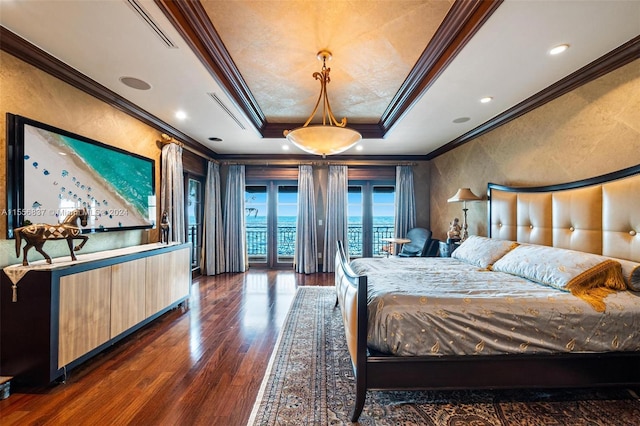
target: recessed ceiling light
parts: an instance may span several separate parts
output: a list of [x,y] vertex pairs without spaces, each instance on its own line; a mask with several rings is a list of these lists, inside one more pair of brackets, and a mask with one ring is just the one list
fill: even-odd
[[282,150],[287,151],[290,149],[289,145],[284,144],[283,146],[282,144]]
[[454,119],[452,122],[457,124],[464,123],[470,120],[470,117],[461,117]]
[[493,99],[493,97],[484,97],[480,99],[480,102],[483,103],[488,103],[492,101]]
[[361,145],[357,145],[356,148],[357,151],[361,151],[363,150],[363,146]]
[[207,139],[214,142],[222,142],[222,139],[217,137],[211,137]]
[[187,116],[186,112],[182,111],[178,111],[175,113],[175,117],[181,120],[183,120],[187,118]]
[[567,44],[562,44],[557,46],[556,46],[549,50],[549,54],[552,55],[556,55],[561,53],[565,51],[569,48],[569,45]]
[[144,81],[134,77],[123,76],[118,79],[125,85],[131,88],[133,88],[139,90],[148,90],[152,87],[151,86],[150,84]]

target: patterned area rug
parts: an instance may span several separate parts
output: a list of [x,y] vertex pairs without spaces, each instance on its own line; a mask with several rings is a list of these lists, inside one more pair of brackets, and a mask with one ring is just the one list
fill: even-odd
[[[249,425],[348,425],[354,397],[354,377],[346,346],[340,309],[335,307],[335,291],[333,287],[300,287],[292,305],[275,348],[250,420]],[[369,391],[359,425],[446,425],[450,426],[519,425],[640,425],[640,402],[637,389],[581,389],[577,390],[463,391],[437,391],[393,392]]]

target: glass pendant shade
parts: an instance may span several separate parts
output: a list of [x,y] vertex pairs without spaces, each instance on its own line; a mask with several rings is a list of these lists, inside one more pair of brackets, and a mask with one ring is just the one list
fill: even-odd
[[310,126],[297,128],[287,133],[286,138],[295,145],[301,149],[309,153],[322,156],[338,154],[350,148],[359,142],[362,139],[360,133],[349,128],[325,125],[308,125]]

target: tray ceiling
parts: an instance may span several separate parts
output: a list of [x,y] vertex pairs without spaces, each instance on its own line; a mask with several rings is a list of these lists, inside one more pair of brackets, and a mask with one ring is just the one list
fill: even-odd
[[[598,59],[623,46],[630,53],[612,55],[619,64],[636,59],[640,24],[640,2],[618,1],[422,1],[361,1],[357,0],[293,1],[239,1],[97,0],[43,2],[0,1],[0,21],[5,36],[0,41],[1,48],[19,56],[42,56],[41,50],[61,62],[59,76],[106,97],[118,97],[117,105],[192,146],[214,155],[230,156],[303,154],[294,147],[285,152],[281,130],[291,123],[301,124],[309,116],[319,92],[319,83],[311,77],[321,66],[315,55],[321,48],[333,51],[329,97],[337,118],[346,116],[349,124],[363,132],[362,151],[349,150],[347,156],[428,156],[473,137],[528,100],[550,91],[549,87],[591,66]],[[149,83],[150,90],[138,90],[122,84],[121,77],[133,77]],[[568,52],[557,57],[549,56],[548,49],[563,42],[570,45]],[[494,99],[486,105],[479,102],[487,95]],[[185,111],[187,118],[176,118],[177,110]]]

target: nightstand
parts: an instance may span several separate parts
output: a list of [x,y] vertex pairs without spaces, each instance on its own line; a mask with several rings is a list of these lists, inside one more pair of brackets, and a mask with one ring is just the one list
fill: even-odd
[[459,247],[460,243],[448,243],[445,241],[440,241],[439,244],[439,253],[440,257],[451,257],[451,254]]

